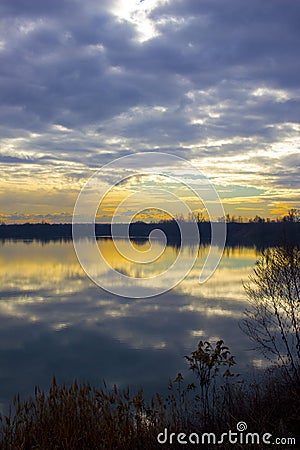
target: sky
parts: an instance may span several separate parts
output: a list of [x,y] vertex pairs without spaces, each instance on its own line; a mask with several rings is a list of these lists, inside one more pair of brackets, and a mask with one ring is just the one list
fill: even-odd
[[[226,213],[237,216],[250,217],[257,215],[274,218],[284,215],[291,208],[300,208],[299,146],[300,116],[300,2],[296,0],[143,0],[84,0],[0,0],[0,220],[9,223],[33,221],[69,222],[80,190],[95,171],[116,158],[141,152],[165,152],[188,160],[211,180],[220,196]],[[118,199],[116,190],[111,206],[116,206]]]

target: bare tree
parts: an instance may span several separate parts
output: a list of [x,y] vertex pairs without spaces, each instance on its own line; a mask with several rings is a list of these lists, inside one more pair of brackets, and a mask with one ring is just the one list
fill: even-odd
[[249,302],[249,306],[245,312],[246,318],[242,321],[241,328],[257,345],[257,349],[261,350],[263,355],[284,368],[289,377],[300,381],[299,367],[300,363],[300,248],[288,245],[267,249],[262,254],[254,269],[254,273],[249,278],[249,282],[244,285]]

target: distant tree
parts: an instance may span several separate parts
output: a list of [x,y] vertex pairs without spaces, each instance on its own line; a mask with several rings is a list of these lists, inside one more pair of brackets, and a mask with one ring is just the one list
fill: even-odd
[[299,222],[300,220],[300,210],[298,209],[293,208],[289,210],[287,215],[283,216],[282,220],[285,222]]
[[261,223],[265,222],[265,219],[257,215],[256,215],[253,220],[253,222],[257,223]]
[[229,215],[231,214],[226,214],[225,219],[226,223],[233,223],[237,220],[236,219],[234,215],[232,216]]
[[242,322],[241,327],[246,334],[254,341],[265,356],[284,368],[288,375],[300,382],[299,368],[300,364],[300,252],[299,247],[287,246],[268,249],[263,252],[254,270],[254,274],[249,277],[249,282],[244,285],[249,302],[249,306],[245,312],[246,317]]

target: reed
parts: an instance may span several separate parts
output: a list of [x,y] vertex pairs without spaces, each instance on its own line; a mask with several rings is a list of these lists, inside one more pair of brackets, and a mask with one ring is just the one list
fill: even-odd
[[[169,432],[200,433],[209,432],[222,433],[230,429],[235,430],[237,422],[244,421],[248,424],[248,429],[258,432],[268,432],[278,436],[298,436],[300,411],[300,389],[276,369],[265,374],[263,379],[249,384],[242,381],[231,372],[234,360],[223,341],[219,341],[214,345],[200,341],[197,348],[187,359],[188,367],[195,378],[195,383],[186,383],[181,372],[169,385],[170,392],[167,398],[157,394],[147,402],[142,389],[132,394],[129,389],[108,388],[105,384],[99,389],[87,383],[79,384],[76,381],[70,385],[58,385],[54,377],[48,392],[36,388],[33,397],[23,401],[16,394],[8,414],[0,416],[0,449],[7,450],[92,450],[110,450],[173,448],[183,448],[179,443],[160,445],[157,440],[157,435],[167,428]],[[210,448],[233,448],[229,444],[220,446],[216,445]],[[277,445],[277,449],[285,449],[290,447]]]

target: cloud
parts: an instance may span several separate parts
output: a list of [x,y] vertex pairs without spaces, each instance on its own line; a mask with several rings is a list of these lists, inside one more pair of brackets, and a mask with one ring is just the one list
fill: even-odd
[[[3,0],[0,5],[0,125],[0,165],[11,180],[22,175],[35,177],[37,171],[53,173],[53,166],[63,180],[71,170],[77,179],[87,177],[91,170],[116,157],[135,152],[152,150],[170,152],[208,167],[208,172],[221,182],[228,182],[218,164],[229,157],[247,161],[248,173],[237,162],[229,170],[234,182],[239,181],[243,186],[258,183],[262,189],[289,185],[295,189],[299,188],[298,168],[293,167],[293,180],[288,181],[289,155],[297,153],[300,94],[299,89],[300,62],[298,56],[300,37],[297,19],[300,12],[300,3],[290,0],[275,0],[271,2],[230,0],[226,1],[216,0],[156,2],[131,5],[126,14],[120,2],[73,1],[66,0],[49,2]],[[141,39],[142,26],[152,28],[153,32]]]

